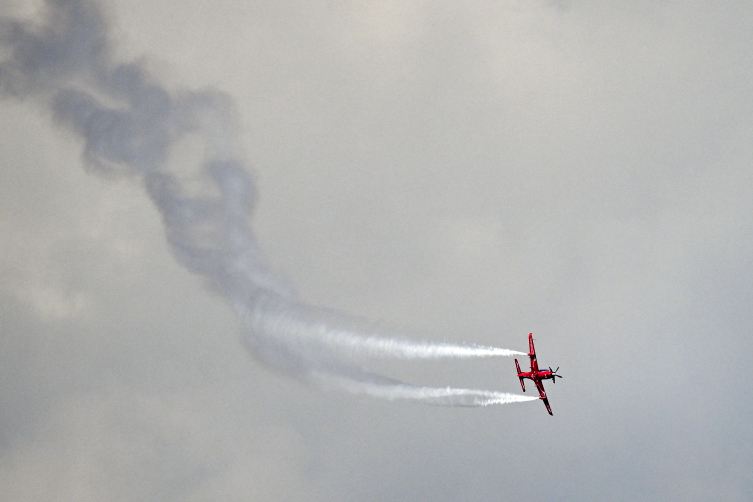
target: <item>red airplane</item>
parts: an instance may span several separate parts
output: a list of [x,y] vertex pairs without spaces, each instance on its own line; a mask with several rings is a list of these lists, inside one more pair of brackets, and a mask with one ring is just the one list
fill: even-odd
[[536,386],[549,414],[553,416],[543,385],[542,380],[551,379],[556,383],[556,378],[562,376],[555,374],[559,369],[552,371],[551,367],[547,370],[539,371],[532,335],[532,332],[529,336],[529,352],[531,371],[522,373],[517,359],[515,361],[517,372],[523,391],[525,392],[524,377],[532,380]]

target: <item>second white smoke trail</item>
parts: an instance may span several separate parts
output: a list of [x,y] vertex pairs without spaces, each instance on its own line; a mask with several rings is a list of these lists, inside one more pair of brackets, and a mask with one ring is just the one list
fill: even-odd
[[367,382],[325,374],[314,373],[311,378],[318,381],[325,386],[334,386],[355,394],[361,394],[392,401],[399,400],[404,400],[439,406],[460,407],[481,407],[502,404],[531,401],[540,398],[523,395],[474,389],[421,387],[404,384],[383,384],[375,382]]

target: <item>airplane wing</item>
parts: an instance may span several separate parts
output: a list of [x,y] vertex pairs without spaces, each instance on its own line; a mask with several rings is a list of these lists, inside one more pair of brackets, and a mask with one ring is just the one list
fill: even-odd
[[529,354],[528,354],[531,359],[532,363],[535,359],[536,361],[536,356],[535,349],[532,336],[532,332],[530,335],[529,333]]
[[543,400],[547,410],[549,414],[553,416],[548,400],[548,398],[544,397],[541,399]]
[[548,399],[544,390],[543,383],[539,380],[538,379],[535,383],[540,395],[540,399],[543,400],[549,414],[553,416],[548,400]]
[[538,371],[538,365],[532,336],[532,332],[529,336],[529,352],[531,372],[536,374]]

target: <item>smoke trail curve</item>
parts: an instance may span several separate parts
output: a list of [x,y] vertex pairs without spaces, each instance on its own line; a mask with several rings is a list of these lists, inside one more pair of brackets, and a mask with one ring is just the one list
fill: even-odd
[[[78,133],[84,142],[83,159],[88,169],[101,175],[137,178],[162,215],[167,240],[177,261],[227,299],[244,325],[244,341],[256,358],[273,369],[321,383],[327,381],[348,391],[388,399],[403,399],[453,406],[477,406],[527,400],[524,396],[463,389],[438,389],[415,387],[366,373],[347,362],[359,357],[432,358],[499,357],[525,353],[490,347],[412,342],[363,329],[362,321],[299,301],[292,286],[284,277],[270,269],[248,224],[256,199],[255,185],[244,167],[236,139],[232,99],[214,89],[169,91],[150,79],[140,63],[114,63],[109,45],[106,24],[97,5],[87,0],[46,0],[45,23],[27,23],[4,17],[0,19],[0,42],[10,56],[0,63],[0,96],[18,99],[32,98],[50,108],[58,124]],[[189,179],[167,170],[167,162],[177,140],[195,136],[205,145],[204,159]]]

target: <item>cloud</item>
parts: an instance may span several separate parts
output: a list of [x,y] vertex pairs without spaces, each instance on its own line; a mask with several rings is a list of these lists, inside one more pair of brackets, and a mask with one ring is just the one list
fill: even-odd
[[[115,225],[100,238],[86,238],[97,219],[81,219],[81,248],[98,249],[99,260],[68,252],[51,260],[45,234],[87,213],[107,212],[93,192],[124,202],[128,197],[81,173],[76,145],[67,145],[36,108],[4,103],[2,210],[4,251],[18,237],[3,275],[53,265],[79,279],[73,289],[92,299],[87,315],[45,320],[12,294],[2,326],[18,325],[4,360],[4,417],[20,410],[3,436],[15,444],[14,458],[35,447],[16,438],[41,423],[67,424],[44,413],[69,409],[51,399],[61,388],[39,382],[58,382],[83,409],[94,410],[110,393],[160,396],[133,413],[98,437],[104,442],[140,420],[168,445],[182,428],[178,421],[145,418],[167,416],[171,396],[181,393],[194,400],[210,382],[216,406],[188,405],[177,416],[207,413],[224,426],[227,438],[208,437],[195,452],[172,450],[185,464],[162,457],[164,479],[203,479],[189,490],[149,476],[135,491],[237,495],[253,489],[265,498],[472,500],[539,495],[555,499],[599,500],[624,497],[659,500],[681,492],[685,497],[750,499],[750,401],[745,385],[725,392],[720,368],[745,368],[748,340],[750,172],[750,8],[741,2],[721,6],[605,3],[504,3],[493,6],[421,5],[392,14],[386,6],[373,23],[362,6],[315,8],[296,5],[108,3],[118,18],[113,60],[129,60],[147,50],[158,62],[135,65],[161,82],[181,82],[194,89],[217,85],[236,98],[237,147],[251,159],[260,196],[254,218],[255,233],[274,270],[283,270],[308,304],[325,305],[421,333],[430,341],[466,340],[515,348],[517,334],[537,333],[542,361],[558,364],[565,378],[549,391],[555,417],[551,419],[536,404],[474,410],[421,407],[317,391],[258,370],[239,347],[227,306],[205,293],[167,255],[156,212],[144,204],[143,228]],[[512,360],[421,364],[375,361],[374,370],[422,384],[516,389]],[[117,262],[116,236],[137,253],[121,263],[142,262],[130,278],[105,266]],[[542,459],[560,460],[532,484],[518,484],[521,472],[539,469]],[[190,133],[180,140],[186,159],[209,156]],[[170,173],[190,173],[181,155],[166,155]],[[264,466],[262,451],[280,442],[279,460]],[[111,130],[130,140],[128,121],[111,120]],[[141,158],[158,158],[160,129]],[[242,439],[270,430],[267,448]],[[227,462],[227,470],[200,471],[218,458]],[[151,453],[134,454],[136,465],[152,463]],[[139,142],[131,142],[117,155],[134,156]],[[117,108],[118,101],[93,93],[103,106]],[[40,156],[42,145],[59,153],[52,161]],[[96,470],[91,480],[117,486]],[[28,286],[25,271],[13,286]],[[69,337],[52,338],[50,325]],[[447,270],[453,256],[461,272]]]

